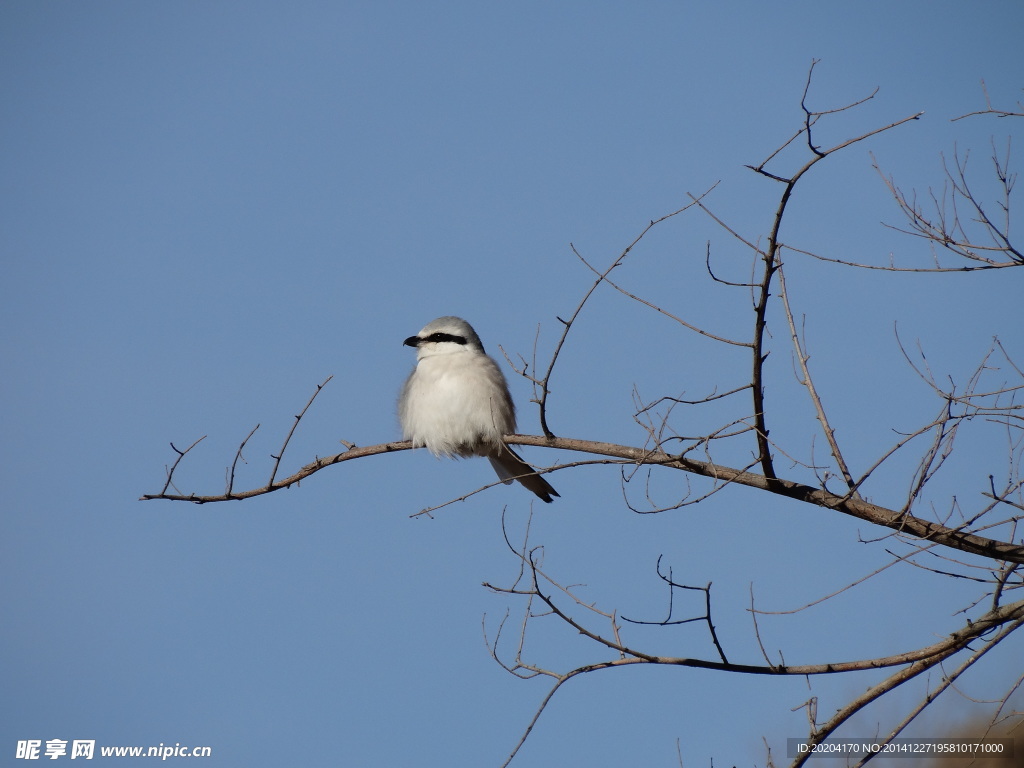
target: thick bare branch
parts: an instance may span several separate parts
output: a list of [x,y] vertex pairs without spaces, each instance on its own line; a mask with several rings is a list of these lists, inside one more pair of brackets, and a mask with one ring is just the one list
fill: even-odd
[[[779,478],[767,478],[761,475],[716,464],[665,453],[659,450],[638,448],[610,443],[569,438],[550,438],[526,435],[509,435],[504,438],[509,444],[544,447],[612,457],[640,465],[644,464],[679,470],[723,482],[733,483],[767,491],[803,502],[827,508],[913,536],[966,552],[1000,560],[1024,563],[1024,547],[955,530],[943,525],[857,499],[837,495],[826,490]],[[276,481],[271,485],[229,494],[210,495],[157,493],[142,495],[141,500],[159,499],[206,503],[245,499],[290,487],[324,468],[364,457],[412,449],[408,440],[351,449],[330,457],[320,458],[288,477]],[[559,467],[539,471],[544,474]]]

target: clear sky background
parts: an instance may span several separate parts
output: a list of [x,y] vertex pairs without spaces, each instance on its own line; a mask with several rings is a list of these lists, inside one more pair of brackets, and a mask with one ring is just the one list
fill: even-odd
[[[393,401],[414,356],[400,342],[439,314],[459,314],[474,324],[490,352],[530,355],[539,325],[542,358],[593,278],[569,248],[605,266],[652,220],[720,181],[709,204],[749,238],[765,237],[779,187],[749,171],[801,125],[800,96],[814,57],[813,106],[836,107],[881,89],[871,103],[822,127],[825,145],[924,110],[924,117],[823,163],[797,192],[785,238],[798,246],[857,261],[924,260],[922,245],[880,226],[901,221],[868,152],[907,189],[942,185],[940,153],[969,149],[983,179],[992,137],[1004,148],[1011,121],[949,119],[983,106],[982,78],[996,102],[1012,105],[1024,84],[1024,5],[1018,2],[518,2],[6,2],[0,4],[1,499],[0,763],[11,764],[17,739],[95,739],[101,745],[210,744],[209,766],[500,765],[550,685],[513,679],[490,658],[482,633],[522,606],[480,586],[511,583],[518,569],[501,536],[501,509],[519,537],[532,501],[522,488],[501,486],[425,518],[409,516],[492,480],[485,461],[443,462],[414,451],[329,468],[292,489],[242,503],[202,506],[136,499],[161,488],[172,449],[208,435],[180,469],[178,488],[216,494],[240,440],[259,422],[236,487],[261,484],[295,415],[322,380],[334,375],[302,424],[281,467],[288,474],[316,456],[399,438]],[[880,532],[819,510],[740,490],[676,512],[641,517],[623,508],[618,469],[595,466],[551,475],[562,499],[534,508],[533,543],[546,545],[545,567],[606,610],[659,619],[666,603],[653,569],[659,554],[686,583],[714,582],[718,629],[733,661],[761,662],[747,612],[751,582],[763,608],[798,608],[885,563],[883,548],[857,543]],[[892,328],[962,382],[995,334],[1024,358],[1019,274],[893,276],[791,259],[787,274],[839,432],[858,468],[938,408],[901,357]],[[636,668],[582,677],[559,692],[519,757],[521,766],[676,766],[677,739],[686,766],[751,766],[807,729],[800,703],[817,694],[824,715],[877,678],[760,680],[684,669]],[[698,396],[745,381],[747,362],[604,288],[580,319],[553,380],[551,427],[560,435],[643,445],[630,394]],[[766,644],[797,664],[909,651],[958,626],[975,589],[909,567],[821,609],[765,624]],[[745,279],[749,254],[705,217],[692,211],[657,228],[618,276],[626,287],[716,332],[750,334],[746,297],[711,287],[702,269],[708,240],[725,275]],[[778,435],[808,455],[812,410],[793,385],[785,333],[776,334],[769,396]],[[548,622],[528,647],[527,659],[559,669],[612,657]],[[966,690],[983,697],[1020,672],[1021,641],[988,657]],[[699,625],[659,637],[633,629],[628,637],[669,654],[715,657]],[[973,492],[1000,456],[982,443],[949,479]],[[921,687],[886,700],[848,735],[869,735],[913,704]],[[523,433],[540,432],[528,385],[509,372]],[[946,697],[921,731],[927,736],[966,713],[964,700]],[[870,489],[877,502],[897,504],[907,480],[895,472]],[[718,425],[696,409],[677,411],[679,428],[696,435]],[[682,478],[657,475],[653,493],[665,502],[686,487]],[[571,458],[535,449],[523,452],[538,464]],[[778,170],[802,161],[795,149]]]

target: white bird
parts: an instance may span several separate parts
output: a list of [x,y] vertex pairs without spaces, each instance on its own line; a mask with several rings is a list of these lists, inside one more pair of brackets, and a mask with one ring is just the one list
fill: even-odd
[[399,419],[405,439],[411,440],[414,448],[426,446],[435,456],[454,457],[482,456],[488,458],[501,481],[508,485],[515,479],[547,503],[559,495],[547,481],[538,474],[504,443],[503,435],[516,433],[515,408],[504,376],[496,362],[486,354],[478,335],[466,321],[457,317],[445,316],[433,320],[416,335],[405,339],[403,343],[417,349],[417,364],[403,386],[398,403]]

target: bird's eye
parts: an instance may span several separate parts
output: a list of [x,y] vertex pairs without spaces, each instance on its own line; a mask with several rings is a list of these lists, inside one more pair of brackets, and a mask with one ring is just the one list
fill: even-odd
[[442,332],[436,332],[427,337],[426,341],[433,342],[451,342],[459,344],[465,344],[466,340],[464,337]]

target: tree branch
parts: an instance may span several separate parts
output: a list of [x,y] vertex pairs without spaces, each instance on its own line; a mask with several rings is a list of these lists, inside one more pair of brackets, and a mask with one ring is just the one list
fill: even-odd
[[[1024,547],[967,533],[858,499],[834,494],[826,490],[779,478],[767,478],[762,475],[667,453],[656,449],[645,449],[604,442],[567,438],[518,435],[505,435],[506,443],[573,451],[612,457],[641,465],[654,465],[698,475],[718,481],[743,485],[830,509],[913,536],[966,552],[996,559],[1024,563]],[[366,447],[352,448],[336,455],[317,459],[294,474],[268,485],[246,491],[215,495],[154,493],[143,495],[140,500],[159,499],[190,502],[200,504],[249,498],[287,488],[327,467],[364,457],[411,449],[410,441],[396,441]],[[539,471],[544,474],[556,468]]]

